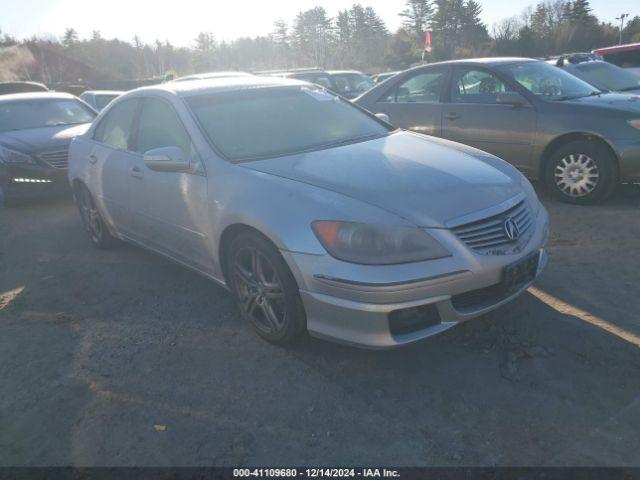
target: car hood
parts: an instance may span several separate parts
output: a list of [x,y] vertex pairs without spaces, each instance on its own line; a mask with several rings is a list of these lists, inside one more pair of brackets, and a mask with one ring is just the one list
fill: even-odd
[[629,92],[623,93],[609,93],[569,100],[560,103],[569,104],[575,104],[579,105],[590,106],[612,110],[627,112],[636,112],[640,113],[640,97],[628,94]]
[[431,227],[443,227],[448,220],[496,205],[522,192],[520,180],[522,175],[507,163],[481,151],[448,141],[405,132],[396,132],[386,137],[346,146],[270,159],[243,163],[244,167],[308,184],[336,192],[379,207],[403,217],[418,226]]
[[73,138],[86,132],[91,124],[81,124],[79,125],[70,125],[46,127],[4,132],[0,132],[0,145],[29,154],[37,154],[41,152],[67,148]]

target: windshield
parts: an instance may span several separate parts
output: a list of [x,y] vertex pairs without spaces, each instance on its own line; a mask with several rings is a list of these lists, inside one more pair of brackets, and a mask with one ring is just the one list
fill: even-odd
[[368,77],[363,74],[357,73],[336,73],[331,75],[337,93],[344,94],[353,94],[362,93],[368,90],[374,86],[374,82]]
[[584,97],[601,92],[584,81],[557,67],[550,65],[545,62],[527,62],[505,65],[498,68],[525,88],[543,100],[554,101],[559,101]]
[[187,102],[212,144],[216,146],[226,158],[232,161],[240,161],[284,155],[362,141],[386,135],[389,129],[351,104],[318,88],[306,87],[279,87],[199,95],[188,98]]
[[29,99],[0,103],[0,131],[6,131],[38,128],[51,126],[80,124],[92,122],[95,117],[94,113],[78,101],[71,99]]
[[613,91],[623,91],[635,89],[640,89],[640,78],[627,70],[622,69],[606,62],[591,62],[576,65],[570,70],[573,74],[575,70],[575,75],[584,80],[601,89]]
[[108,105],[111,101],[119,96],[118,94],[99,94],[95,96],[95,103],[98,110],[101,110]]

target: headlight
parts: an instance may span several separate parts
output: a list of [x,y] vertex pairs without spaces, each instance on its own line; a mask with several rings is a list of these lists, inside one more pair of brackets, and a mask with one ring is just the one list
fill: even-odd
[[377,265],[396,264],[421,261],[447,257],[452,255],[434,239],[419,228],[390,227],[348,222],[328,221],[316,221],[312,223],[313,231],[329,254],[338,259],[358,264]]
[[0,162],[7,164],[27,164],[34,163],[32,157],[26,154],[9,149],[5,147],[0,147]]
[[629,120],[627,121],[629,125],[636,129],[640,130],[640,119],[632,119],[634,120]]

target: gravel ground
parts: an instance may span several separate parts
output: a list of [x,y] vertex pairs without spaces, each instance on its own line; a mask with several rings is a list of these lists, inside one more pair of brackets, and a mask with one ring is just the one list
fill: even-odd
[[0,465],[284,465],[289,464],[492,465],[640,465],[640,188],[626,187],[604,206],[572,207],[542,196],[552,218],[549,267],[534,288],[506,307],[414,346],[392,351],[366,351],[312,339],[293,349],[278,348],[259,339],[237,315],[228,293],[205,279],[163,259],[125,244],[112,251],[95,251],[84,234],[74,205],[66,199],[0,211]]

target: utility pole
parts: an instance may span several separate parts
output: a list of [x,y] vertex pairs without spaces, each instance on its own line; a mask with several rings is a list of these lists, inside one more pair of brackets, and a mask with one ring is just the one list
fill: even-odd
[[627,13],[622,13],[624,14],[620,14],[620,16],[615,18],[616,20],[620,20],[620,24],[619,41],[619,45],[623,44],[622,43],[623,32],[624,24],[624,19],[630,15]]

